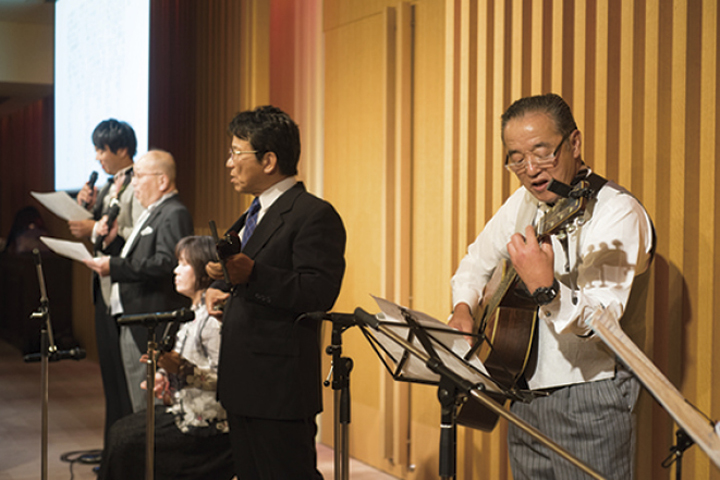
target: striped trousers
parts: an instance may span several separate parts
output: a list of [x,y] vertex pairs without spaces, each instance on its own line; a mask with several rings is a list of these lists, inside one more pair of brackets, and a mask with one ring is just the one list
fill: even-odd
[[[614,379],[572,385],[555,390],[546,397],[539,397],[528,403],[514,402],[510,409],[513,413],[539,430],[583,462],[608,479],[631,480],[634,476],[635,438],[635,418],[634,409],[640,390],[640,382],[626,370],[619,367]],[[515,480],[535,480],[544,479],[569,480],[592,478],[527,434],[511,424],[508,430],[508,443],[512,473]]]

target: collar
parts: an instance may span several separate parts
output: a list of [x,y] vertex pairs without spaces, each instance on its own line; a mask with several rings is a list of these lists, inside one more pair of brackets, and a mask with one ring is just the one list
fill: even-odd
[[274,184],[259,195],[258,198],[261,208],[259,213],[262,213],[266,210],[283,194],[292,188],[297,182],[297,180],[293,175]]
[[155,202],[147,207],[147,211],[149,212],[155,209],[156,208],[166,200],[178,194],[178,190],[174,190],[165,194],[159,199]]
[[128,173],[132,171],[134,164],[130,164],[130,165],[120,170],[113,175],[114,178],[119,176],[128,175]]

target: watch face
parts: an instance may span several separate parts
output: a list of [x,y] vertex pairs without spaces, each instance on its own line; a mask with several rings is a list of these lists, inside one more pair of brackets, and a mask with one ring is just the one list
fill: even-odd
[[537,289],[532,295],[537,304],[541,306],[552,302],[557,295],[559,288],[559,286],[556,279],[551,287],[542,287]]

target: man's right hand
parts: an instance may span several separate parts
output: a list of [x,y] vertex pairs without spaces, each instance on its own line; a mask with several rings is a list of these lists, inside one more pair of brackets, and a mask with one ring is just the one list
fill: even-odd
[[96,186],[92,188],[86,183],[79,192],[77,196],[77,200],[78,204],[82,205],[85,203],[87,209],[92,209],[95,203],[97,196],[98,190]]
[[91,236],[95,223],[95,221],[91,219],[86,219],[84,220],[68,221],[68,225],[71,233],[75,238],[88,238]]
[[[453,313],[448,323],[449,326],[465,333],[473,333],[474,323],[473,317],[469,306],[465,303],[459,303],[455,308]],[[470,343],[474,343],[472,337],[467,336],[463,337]]]

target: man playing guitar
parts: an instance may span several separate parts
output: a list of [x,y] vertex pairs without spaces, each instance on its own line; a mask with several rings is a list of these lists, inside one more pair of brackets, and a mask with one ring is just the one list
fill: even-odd
[[[517,176],[522,186],[510,196],[469,247],[452,280],[454,310],[449,325],[466,332],[479,333],[472,315],[485,314],[479,306],[493,272],[501,261],[509,262],[521,282],[514,287],[512,294],[534,302],[533,313],[537,312],[536,336],[524,374],[517,379],[521,387],[532,391],[527,402],[513,401],[511,411],[547,435],[608,479],[631,479],[634,471],[634,408],[641,385],[602,344],[585,322],[598,307],[616,303],[623,308],[622,328],[641,345],[644,331],[644,295],[654,244],[653,225],[642,205],[623,188],[592,173],[581,158],[581,136],[569,107],[562,98],[553,94],[518,99],[501,117],[502,137],[506,150],[505,167]],[[542,479],[573,478],[578,474],[573,465],[563,461],[521,430],[510,424],[508,432],[509,453],[514,478]],[[547,216],[562,197],[549,188],[553,180],[571,186],[586,181],[595,188],[582,212],[567,223],[561,234],[538,236],[535,228],[539,220]]]

